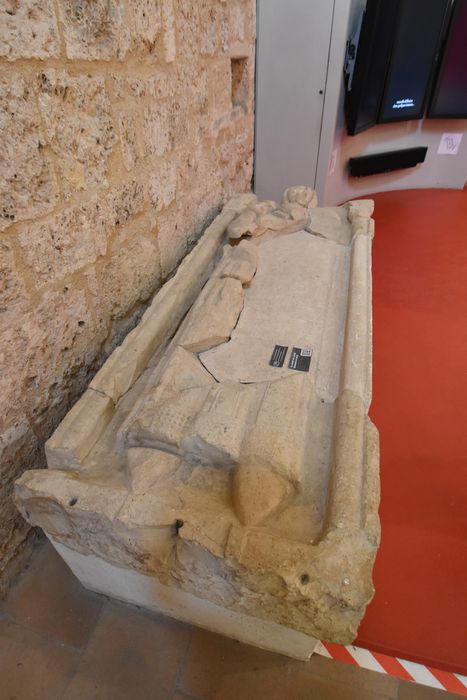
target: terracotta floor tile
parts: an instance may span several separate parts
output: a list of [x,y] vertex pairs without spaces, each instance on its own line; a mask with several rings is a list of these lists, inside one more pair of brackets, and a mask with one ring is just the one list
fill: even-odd
[[205,700],[396,700],[460,700],[460,696],[409,683],[400,683],[396,679],[316,656],[306,663],[297,662],[241,644],[223,637],[140,611],[135,607],[109,602],[84,590],[49,545],[39,547],[29,567],[14,587],[6,601],[0,604],[0,700]]
[[14,622],[0,618],[0,700],[59,700],[73,673],[80,655],[77,651],[51,640],[46,640],[34,631]]
[[29,566],[0,607],[5,613],[29,627],[76,648],[81,648],[87,641],[97,621],[103,602],[100,597],[84,589],[49,543],[45,542],[34,554]]
[[285,695],[288,660],[284,657],[263,651],[205,631],[195,629],[192,635],[189,653],[180,680],[178,688],[189,695],[207,700],[260,700],[264,698],[270,700],[284,700]]
[[[297,682],[306,688],[307,677],[311,685],[316,681],[321,681],[353,690],[357,690],[362,693],[362,698],[366,697],[363,693],[370,691],[374,697],[397,698],[399,681],[391,676],[359,668],[354,666],[329,659],[315,654],[307,663],[291,661],[290,666],[289,684],[293,684],[296,675],[298,678]],[[343,698],[348,697],[343,694]]]
[[398,700],[462,700],[462,696],[457,694],[449,693],[442,690],[407,682],[401,682],[400,685],[399,696]]
[[389,698],[397,699],[397,694],[389,696],[378,693],[373,684],[371,677],[365,684],[360,677],[355,684],[342,685],[320,677],[311,675],[304,670],[295,669],[290,676],[288,681],[286,699],[289,700],[386,700]]
[[172,698],[177,671],[185,655],[189,640],[190,628],[181,624],[150,615],[129,606],[106,603],[98,623],[80,662],[75,676],[64,696],[64,700],[167,700]]

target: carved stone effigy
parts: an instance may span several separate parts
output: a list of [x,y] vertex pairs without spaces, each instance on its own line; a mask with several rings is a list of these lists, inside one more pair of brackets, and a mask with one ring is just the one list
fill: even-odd
[[139,324],[110,357],[46,445],[49,470],[27,471],[16,483],[16,501],[26,520],[42,529],[85,586],[297,658],[309,657],[318,638],[340,643],[351,643],[373,592],[371,572],[379,541],[379,468],[378,433],[367,415],[371,397],[371,245],[374,229],[371,200],[354,201],[340,207],[318,208],[314,192],[305,186],[286,190],[282,203],[258,202],[253,194],[233,198],[153,300]]

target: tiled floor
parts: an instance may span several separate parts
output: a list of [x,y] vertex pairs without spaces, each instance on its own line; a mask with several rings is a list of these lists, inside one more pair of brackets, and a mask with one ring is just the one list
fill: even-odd
[[447,700],[458,696],[398,681],[388,676],[367,671],[316,656],[307,663],[295,662],[162,617],[145,613],[134,607],[115,603],[84,590],[48,544],[43,544],[35,551],[30,565],[0,607],[0,700],[177,700],[366,700]]

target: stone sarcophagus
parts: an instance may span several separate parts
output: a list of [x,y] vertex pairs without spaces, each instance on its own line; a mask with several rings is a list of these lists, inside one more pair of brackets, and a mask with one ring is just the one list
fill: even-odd
[[139,324],[115,350],[46,445],[49,469],[26,472],[16,483],[16,501],[26,520],[42,529],[85,586],[290,656],[306,659],[318,638],[346,644],[352,641],[373,591],[371,572],[379,541],[379,467],[378,434],[367,414],[371,396],[371,243],[374,230],[371,201],[354,201],[340,207],[318,208],[313,191],[303,187],[287,189],[281,204],[256,201],[255,195],[241,195],[228,203],[172,277],[156,295]]

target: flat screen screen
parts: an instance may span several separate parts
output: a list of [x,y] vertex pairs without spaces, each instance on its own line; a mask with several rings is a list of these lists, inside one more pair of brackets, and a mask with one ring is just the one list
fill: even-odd
[[436,84],[435,89],[428,116],[432,118],[467,118],[467,0],[457,0],[453,15],[442,61]]
[[399,7],[399,14],[395,38],[383,98],[380,109],[379,122],[398,121],[422,118],[424,112],[428,87],[431,79],[435,57],[439,49],[445,17],[450,0],[401,0]]
[[384,82],[389,62],[397,15],[398,4],[397,0],[367,0],[366,7],[361,28],[351,88],[346,97],[346,116],[348,133],[352,135],[360,132],[376,124],[383,91]]

